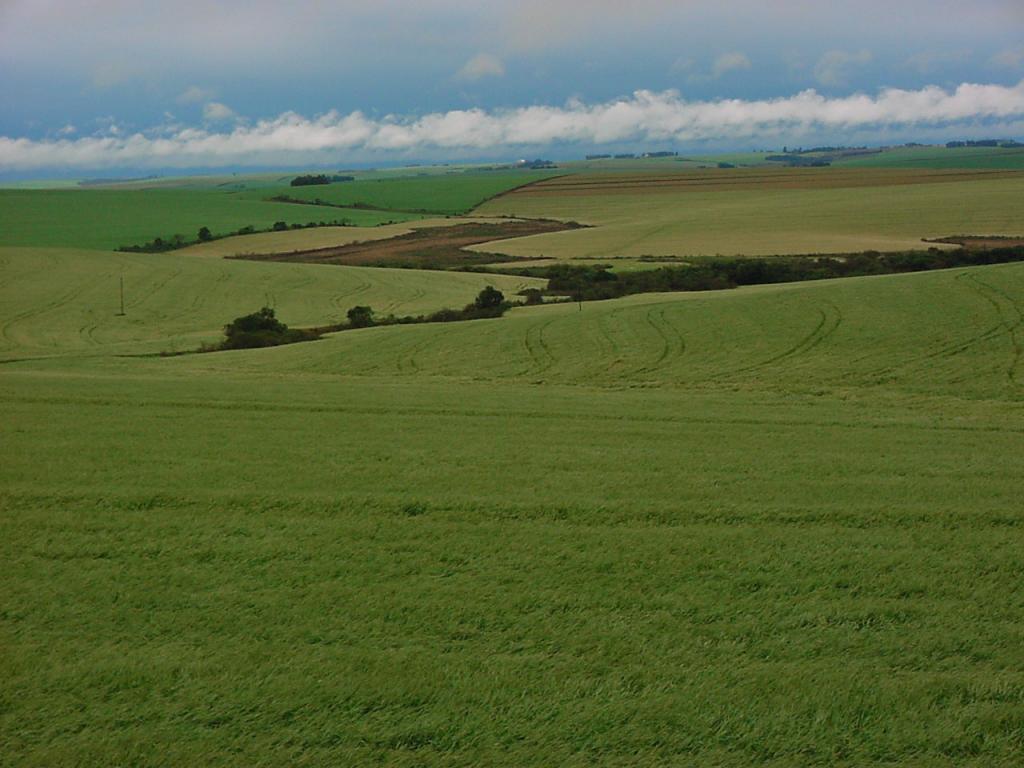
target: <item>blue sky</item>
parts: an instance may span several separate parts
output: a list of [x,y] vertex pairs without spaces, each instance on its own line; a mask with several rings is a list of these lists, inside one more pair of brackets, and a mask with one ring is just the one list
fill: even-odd
[[[902,0],[846,2],[658,0],[528,0],[335,2],[319,0],[225,2],[94,0],[0,0],[0,172],[53,168],[153,167],[366,162],[534,154],[576,156],[586,151],[660,143],[680,149],[729,149],[822,141],[852,143],[990,135],[1022,136],[1024,87],[1024,3],[1019,0]],[[947,94],[947,104],[918,116],[906,113],[913,96],[897,103],[885,94]],[[810,90],[825,103],[805,113],[792,100]],[[789,99],[792,108],[764,119],[762,104]],[[624,126],[613,120],[622,101],[635,122]],[[356,133],[337,130],[355,112],[362,120]],[[724,99],[749,120],[715,108]],[[1003,89],[956,93],[965,84]],[[397,127],[420,126],[396,139]],[[822,116],[843,108],[842,121]],[[867,112],[852,114],[859,102]]]

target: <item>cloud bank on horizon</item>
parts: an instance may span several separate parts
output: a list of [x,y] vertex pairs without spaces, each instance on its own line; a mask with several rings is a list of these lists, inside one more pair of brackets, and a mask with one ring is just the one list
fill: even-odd
[[627,143],[689,143],[713,141],[765,141],[871,130],[889,133],[900,130],[977,130],[980,125],[989,133],[1019,131],[1024,124],[1024,80],[1013,86],[965,83],[951,90],[931,86],[916,90],[885,89],[876,94],[829,98],[811,89],[783,99],[687,101],[676,92],[637,91],[631,97],[590,104],[575,100],[561,106],[535,106],[497,110],[469,109],[430,113],[416,118],[385,117],[376,120],[359,111],[344,114],[334,111],[309,119],[293,112],[251,123],[237,119],[227,106],[216,104],[215,120],[236,119],[232,128],[163,127],[127,134],[112,125],[104,135],[37,140],[0,136],[0,170],[196,167],[256,166],[333,161],[353,156],[374,157],[444,156],[449,153],[477,156],[560,145],[597,146]]
[[32,173],[36,168],[173,167],[240,164],[355,163],[382,159],[501,158],[530,147],[609,147],[618,142],[673,141],[682,149],[745,149],[770,142],[873,143],[972,137],[1024,138],[1014,108],[1024,70],[1024,1],[1013,0],[860,0],[856,5],[816,0],[523,0],[291,0],[176,0],[0,0],[0,138],[0,173]]

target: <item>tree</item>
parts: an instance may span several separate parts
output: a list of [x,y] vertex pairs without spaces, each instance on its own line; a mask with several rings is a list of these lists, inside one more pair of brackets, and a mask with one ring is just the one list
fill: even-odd
[[197,238],[201,242],[207,242],[213,239],[212,233],[208,227],[204,226],[198,230]]
[[287,331],[287,326],[276,319],[275,310],[269,307],[263,307],[254,313],[237,318],[232,322],[225,326],[224,330],[226,335],[230,338],[237,335],[248,333],[272,333],[279,334]]
[[273,224],[273,231],[284,231],[288,229],[287,223],[283,221],[278,221]]
[[295,177],[290,183],[290,186],[296,187],[300,186],[317,185],[324,185],[329,184],[331,180],[324,174],[312,174]]
[[226,339],[216,348],[221,349],[240,349],[272,346],[316,339],[320,335],[313,329],[290,329],[276,318],[274,309],[268,307],[264,307],[254,313],[237,318],[224,327]]
[[543,303],[543,291],[536,288],[529,288],[520,292],[520,295],[524,296],[526,305],[537,305]]
[[503,294],[492,286],[487,286],[479,293],[474,302],[475,307],[480,310],[493,309],[501,306],[505,299]]
[[353,328],[360,328],[369,327],[374,325],[373,312],[369,306],[355,306],[348,310],[347,314],[349,325]]

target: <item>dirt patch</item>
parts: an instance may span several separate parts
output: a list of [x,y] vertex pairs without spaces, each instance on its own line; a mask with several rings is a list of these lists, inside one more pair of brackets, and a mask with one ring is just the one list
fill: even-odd
[[493,241],[582,228],[579,224],[548,220],[511,220],[499,222],[473,222],[444,227],[432,227],[385,239],[324,248],[283,253],[247,254],[228,257],[251,260],[329,264],[351,266],[371,266],[428,269],[451,269],[520,260],[519,258],[500,254],[464,250],[468,246]]
[[969,250],[985,250],[997,248],[1014,247],[1024,246],[1024,236],[1006,236],[984,235],[980,236],[966,235],[931,239],[926,239],[925,242],[958,245]]

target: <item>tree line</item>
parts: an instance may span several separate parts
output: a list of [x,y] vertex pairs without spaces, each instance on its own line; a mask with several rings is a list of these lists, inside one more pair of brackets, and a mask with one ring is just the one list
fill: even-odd
[[141,244],[119,246],[116,250],[121,252],[142,253],[157,253],[175,250],[199,243],[203,243],[234,236],[253,234],[259,232],[275,232],[332,226],[341,227],[354,226],[351,221],[344,219],[338,219],[331,221],[326,221],[288,224],[284,221],[278,221],[268,228],[258,229],[251,225],[245,226],[233,231],[214,234],[206,225],[199,228],[194,238],[189,238],[181,234],[175,234],[166,238],[156,237],[152,240]]
[[379,326],[407,324],[451,322],[500,317],[512,306],[503,293],[492,286],[486,286],[473,301],[460,309],[443,309],[429,314],[414,316],[377,315],[369,306],[362,305],[354,306],[347,311],[346,320],[335,324],[303,329],[291,328],[279,320],[274,309],[265,306],[253,313],[239,317],[224,326],[224,338],[216,344],[204,344],[199,351],[205,352],[268,347],[315,340],[328,333]]
[[601,300],[639,293],[719,290],[751,285],[806,281],[845,277],[890,274],[1024,261],[1024,246],[1016,245],[984,249],[976,248],[940,249],[886,253],[871,251],[839,255],[783,257],[693,257],[687,265],[645,270],[614,272],[606,265],[587,265],[559,264],[548,266],[501,270],[506,273],[548,279],[548,285],[542,294],[570,298],[576,301]]
[[291,180],[290,185],[293,187],[319,185],[325,185],[337,182],[345,182],[354,180],[354,176],[345,175],[308,174],[310,175],[300,175]]

